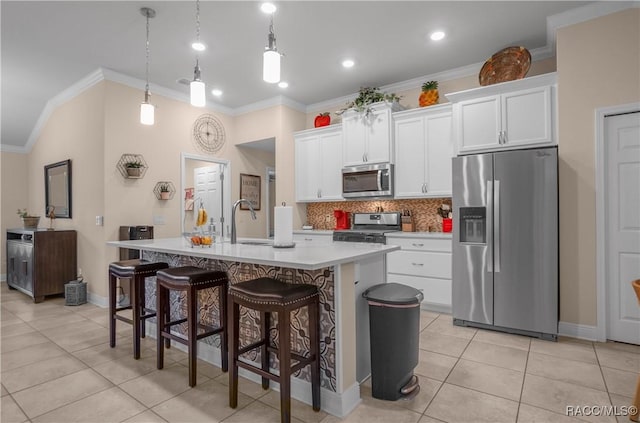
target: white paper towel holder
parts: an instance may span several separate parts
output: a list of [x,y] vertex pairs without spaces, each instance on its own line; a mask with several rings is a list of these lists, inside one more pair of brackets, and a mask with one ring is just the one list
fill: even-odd
[[[295,242],[288,243],[284,243],[276,244],[274,241],[273,248],[292,248],[295,246]],[[284,207],[286,206],[286,202],[282,202],[282,206]]]

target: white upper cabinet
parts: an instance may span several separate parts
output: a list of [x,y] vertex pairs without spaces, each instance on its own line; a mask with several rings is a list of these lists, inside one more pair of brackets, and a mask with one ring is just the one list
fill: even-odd
[[556,117],[556,73],[547,74],[445,95],[453,102],[454,124],[457,153],[461,154],[552,145],[556,143]]
[[342,121],[344,141],[343,146],[343,166],[352,166],[365,164],[386,163],[393,163],[393,139],[391,113],[400,108],[398,103],[389,104],[384,102],[371,105],[372,112],[368,115],[354,110],[347,110],[342,117]]
[[395,167],[395,198],[451,197],[452,188],[452,169],[451,164],[453,155],[452,118],[451,106],[447,104],[439,106],[433,106],[396,113],[393,116],[394,121],[396,166]]
[[338,125],[298,132],[294,134],[295,144],[295,182],[296,202],[330,201],[342,200],[341,172],[342,168],[342,128]]

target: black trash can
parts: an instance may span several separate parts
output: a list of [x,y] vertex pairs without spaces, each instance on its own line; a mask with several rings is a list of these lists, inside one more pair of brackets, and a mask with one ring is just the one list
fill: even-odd
[[371,345],[371,367],[372,397],[385,400],[412,399],[419,391],[418,378],[412,373],[418,362],[420,313],[420,304],[423,298],[422,292],[414,288],[396,283],[387,283],[373,286],[362,294],[369,304],[370,341]]

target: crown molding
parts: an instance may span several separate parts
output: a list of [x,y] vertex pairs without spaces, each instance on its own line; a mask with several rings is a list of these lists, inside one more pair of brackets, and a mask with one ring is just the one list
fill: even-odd
[[274,97],[245,105],[234,109],[232,115],[237,116],[277,106],[286,106],[303,113],[307,113],[307,106],[285,96],[279,95]]
[[18,146],[6,144],[0,144],[0,152],[13,153],[23,154],[27,154],[28,152],[25,146]]

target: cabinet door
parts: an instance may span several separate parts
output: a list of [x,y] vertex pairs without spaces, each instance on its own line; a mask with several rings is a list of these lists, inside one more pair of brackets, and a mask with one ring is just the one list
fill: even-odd
[[408,119],[396,120],[394,127],[395,131],[396,153],[395,180],[395,198],[409,198],[424,197],[424,185],[426,181],[424,172],[425,164],[425,121],[424,117],[420,116]]
[[331,134],[327,134],[320,137],[321,158],[317,156],[316,161],[320,160],[321,164],[320,199],[324,201],[329,200],[342,200],[342,144],[343,142],[341,130]]
[[425,117],[426,143],[426,180],[425,191],[428,196],[439,197],[451,196],[452,192],[452,166],[453,148],[451,128],[452,124],[452,120],[450,112],[445,114],[429,115]]
[[505,144],[509,146],[521,146],[547,144],[553,143],[552,131],[551,90],[549,86],[503,94],[502,99],[502,128],[504,132]]
[[366,140],[366,127],[361,113],[353,113],[349,116],[345,116],[342,123],[344,140],[343,145],[343,162],[344,166],[351,166],[365,164]]
[[7,270],[7,281],[9,285],[13,287],[18,286],[20,273],[19,272],[19,255],[20,243],[16,241],[7,241],[7,264],[6,262]]
[[485,149],[491,149],[499,146],[499,137],[501,129],[500,96],[493,96],[477,99],[462,101],[456,105],[457,116],[458,120],[457,133],[458,149],[460,153],[477,151],[481,151]]
[[295,175],[296,201],[304,202],[305,201],[318,201],[321,181],[320,174],[322,167],[320,160],[321,154],[320,143],[318,137],[307,137],[295,139]]
[[367,130],[367,143],[365,156],[366,162],[370,164],[392,162],[391,157],[391,116],[388,107],[381,110],[374,110],[369,117],[364,119]]

